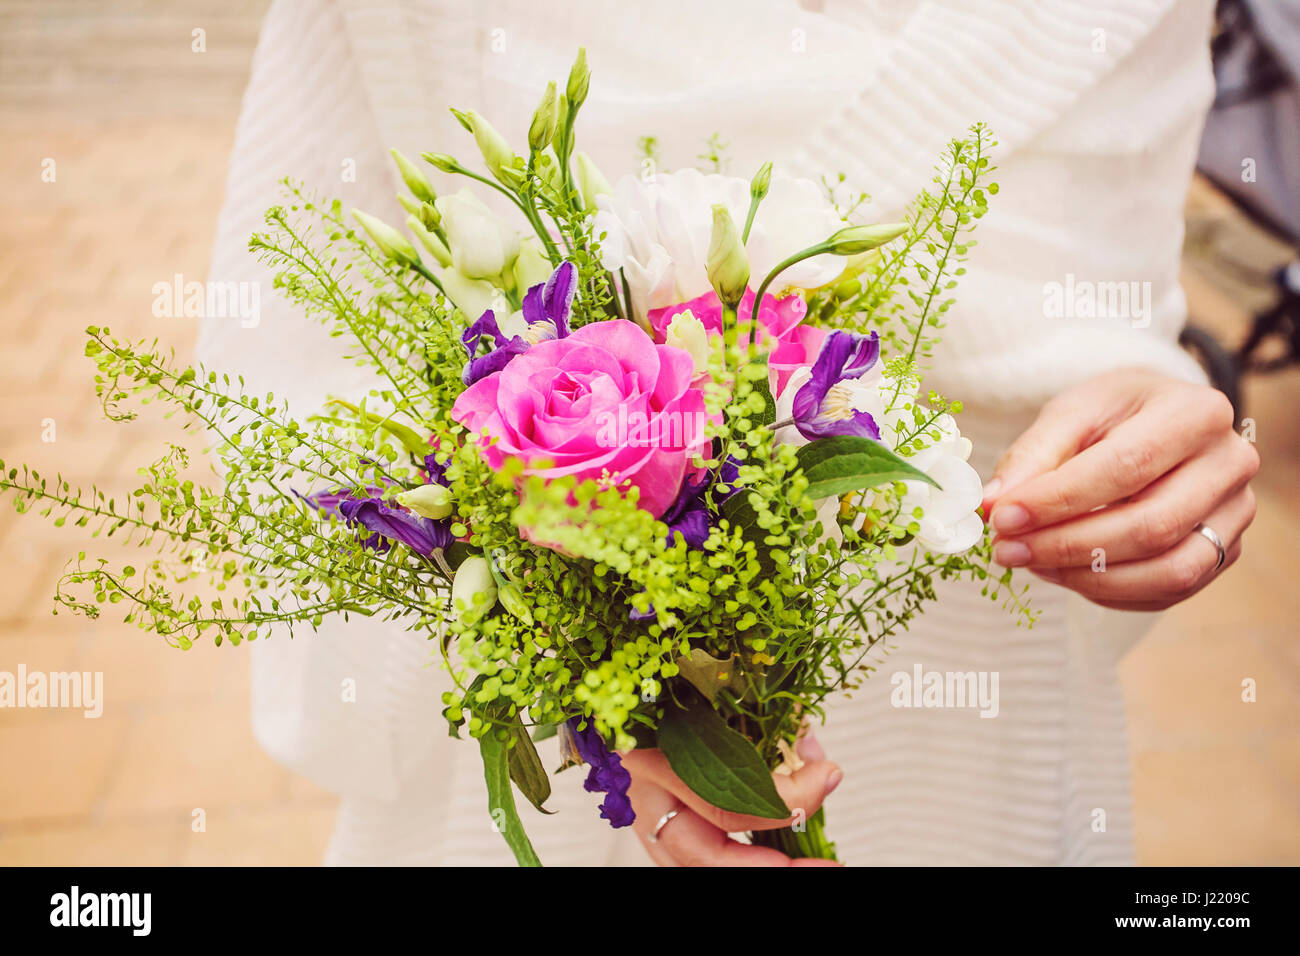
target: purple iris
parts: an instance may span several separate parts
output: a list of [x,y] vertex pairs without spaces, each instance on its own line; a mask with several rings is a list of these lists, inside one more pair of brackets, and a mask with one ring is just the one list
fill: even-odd
[[[514,357],[526,351],[529,345],[519,336],[507,340],[498,327],[493,310],[488,309],[462,334],[462,340],[468,351],[469,359],[462,373],[462,381],[468,386],[489,375],[502,370]],[[492,350],[482,356],[478,355],[480,340],[490,338]]]
[[[715,473],[705,475],[699,483],[685,482],[678,496],[660,518],[669,527],[668,544],[673,545],[677,531],[681,533],[688,547],[692,549],[702,549],[709,535],[712,525],[706,494],[712,486],[720,483],[730,487],[725,494],[715,494],[714,501],[719,502],[731,497],[738,489],[734,486],[739,476],[739,462],[729,455]],[[657,619],[657,612],[651,604],[645,612],[632,607],[627,615],[631,621],[640,621]]]
[[[469,359],[461,375],[466,387],[505,368],[514,357],[527,351],[530,342],[568,337],[569,321],[577,284],[577,268],[570,262],[564,261],[545,282],[532,286],[523,297],[522,310],[529,332],[528,340],[517,335],[508,340],[500,330],[493,310],[488,309],[463,333],[462,340],[468,352]],[[480,356],[480,344],[486,338],[492,348]]]
[[532,334],[530,338],[537,341],[565,338],[570,333],[569,320],[577,284],[577,268],[570,262],[564,261],[554,272],[546,282],[532,286],[525,295],[522,304],[522,312]]
[[711,524],[707,501],[707,492],[713,483],[722,483],[731,487],[725,495],[715,496],[715,500],[724,500],[736,492],[734,485],[739,473],[738,464],[734,458],[729,456],[715,474],[706,474],[699,483],[685,482],[678,496],[660,518],[669,528],[669,544],[673,542],[675,533],[680,532],[691,549],[702,549],[709,535]]
[[[607,795],[600,805],[600,817],[609,821],[612,827],[619,828],[631,825],[636,817],[627,793],[631,783],[630,774],[623,766],[619,755],[608,750],[602,737],[589,719],[576,717],[568,719],[567,726],[580,757],[591,768],[584,785],[586,792],[602,792]],[[586,721],[585,729],[580,730],[578,725]]]
[[826,399],[833,386],[844,380],[859,378],[874,366],[880,355],[879,337],[876,331],[866,335],[836,329],[827,336],[812,367],[810,379],[795,394],[792,407],[794,423],[802,436],[809,440],[835,435],[854,435],[880,440],[879,426],[869,413],[850,409],[851,414],[844,416],[836,415],[826,407]]
[[446,549],[454,540],[447,522],[437,521],[386,505],[379,497],[362,499],[348,499],[338,504],[338,510],[349,524],[363,527],[386,539],[403,543],[413,551],[427,557],[438,549]]
[[447,485],[446,476],[446,472],[450,463],[445,464],[441,463],[437,460],[436,453],[430,453],[424,457],[424,466],[427,477],[427,483],[432,484]]
[[[314,509],[327,516],[336,516],[342,520],[347,521],[341,507],[343,503],[357,499],[348,488],[338,490],[317,492],[304,496],[296,491],[292,492]],[[386,539],[377,533],[362,537],[360,542],[363,547],[382,552],[388,550],[389,545]],[[366,489],[370,496],[382,495],[383,489],[376,487]]]
[[373,533],[360,538],[361,546],[380,552],[388,550],[391,541],[399,541],[418,553],[427,557],[436,549],[448,547],[454,541],[448,521],[434,521],[385,504],[382,497],[384,488],[367,488],[368,496],[359,497],[344,489],[298,496],[313,508],[327,515],[335,515],[352,527],[361,527]]

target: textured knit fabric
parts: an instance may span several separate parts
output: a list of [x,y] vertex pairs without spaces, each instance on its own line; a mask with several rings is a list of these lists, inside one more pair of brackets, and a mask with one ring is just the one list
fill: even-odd
[[[211,271],[218,280],[268,279],[245,249],[283,174],[396,223],[402,221],[388,149],[445,151],[473,161],[474,146],[444,107],[475,107],[518,143],[547,79],[564,77],[578,44],[587,45],[594,77],[578,140],[609,176],[640,171],[639,137],[654,135],[667,167],[691,164],[715,131],[729,144],[730,172],[747,177],[765,158],[802,175],[844,172],[850,185],[872,194],[874,218],[889,219],[928,179],[944,143],[977,119],[994,127],[1001,190],[983,223],[928,382],[967,403],[961,426],[976,443],[974,462],[983,476],[1049,395],[1109,368],[1140,365],[1194,380],[1201,373],[1175,343],[1185,312],[1178,278],[1182,202],[1212,86],[1208,60],[1209,0],[975,0],[878,2],[762,0],[546,3],[517,0],[308,3],[280,0],[265,21],[237,136]],[[1025,631],[968,585],[951,585],[853,698],[836,702],[820,737],[847,777],[828,804],[830,833],[850,863],[1099,864],[1131,861],[1132,833],[1127,751],[1116,663],[1150,623],[1150,616],[1106,612],[1057,588],[1034,584],[1041,625]],[[503,863],[511,859],[489,816],[476,746],[447,738],[437,699],[445,684],[433,647],[392,625],[359,621],[253,647],[255,731],[273,756],[342,795],[341,810],[328,858],[333,863]],[[243,373],[254,390],[273,390],[304,415],[330,394],[363,394],[371,378],[341,358],[342,346],[286,305],[266,297],[258,329],[214,318],[202,328],[199,350],[205,364]],[[550,864],[646,862],[631,832],[609,830],[572,770],[557,777],[551,818],[524,812],[539,853]],[[891,676],[918,665],[929,671],[993,671],[999,674],[999,714],[890,706]],[[1150,283],[1150,318],[1049,318],[1044,288],[1077,281]]]

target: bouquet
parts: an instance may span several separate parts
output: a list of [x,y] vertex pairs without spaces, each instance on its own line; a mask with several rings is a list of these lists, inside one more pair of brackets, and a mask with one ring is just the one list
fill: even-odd
[[451,732],[479,742],[493,821],[521,864],[538,863],[518,813],[514,789],[541,810],[552,789],[534,742],[558,734],[567,765],[587,765],[586,790],[602,793],[599,814],[617,828],[634,820],[619,752],[656,746],[695,794],[724,809],[785,823],[750,838],[795,856],[835,858],[821,811],[809,818],[782,803],[771,773],[798,768],[794,744],[831,695],[854,688],[935,593],[933,580],[968,576],[1024,618],[1032,616],[1008,575],[990,572],[979,481],[954,418],[960,403],[917,390],[977,223],[994,193],[988,131],[978,124],[946,149],[933,181],[896,224],[858,222],[866,197],[849,195],[842,177],[815,182],[778,175],[767,163],[749,181],[693,168],[608,181],[574,142],[591,75],[581,52],[562,91],[548,85],[519,154],[479,113],[453,111],[481,152],[482,173],[441,152],[422,160],[470,187],[439,194],[422,167],[396,151],[408,232],[315,196],[293,181],[249,248],[274,268],[276,288],[333,332],[377,381],[367,395],[340,396],[300,421],[272,394],[253,394],[229,375],[180,364],[149,342],[122,342],[101,326],[86,330],[105,415],[116,422],[136,417],[129,403],[161,403],[216,441],[210,479],[189,479],[189,452],[175,445],[141,471],[143,483],[124,499],[0,463],[0,490],[13,491],[16,507],[125,537],[150,552],[136,567],[78,555],[59,580],[55,605],[94,617],[107,605],[183,650],[202,637],[232,644],[319,623],[327,615],[382,617],[427,636],[443,656],[454,686],[442,700]]

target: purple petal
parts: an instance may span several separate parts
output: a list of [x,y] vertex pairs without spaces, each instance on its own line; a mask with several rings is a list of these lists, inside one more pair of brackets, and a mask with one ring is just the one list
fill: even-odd
[[546,283],[539,283],[530,287],[525,294],[522,301],[522,313],[525,320],[530,326],[537,323],[547,321],[543,302]]
[[384,505],[380,500],[373,499],[349,500],[340,504],[340,511],[350,523],[361,526],[385,538],[405,544],[412,550],[426,557],[436,549],[449,547],[453,540],[451,533],[445,522],[439,522]]
[[[840,381],[859,378],[875,365],[880,353],[878,332],[863,335],[836,329],[825,338],[811,370],[811,378],[796,392],[792,405],[792,415],[801,434],[805,436],[835,434],[859,434],[879,440],[879,430],[871,416],[856,412],[852,419],[830,419],[824,415],[822,406],[831,388]],[[852,424],[839,425],[840,421]]]
[[466,346],[469,357],[474,358],[479,349],[479,341],[486,336],[490,337],[493,345],[497,347],[504,345],[506,341],[497,324],[493,310],[487,308],[479,318],[466,329],[462,336],[462,342]]
[[446,485],[446,472],[450,462],[443,464],[438,461],[435,453],[430,452],[424,459],[425,470],[428,477],[428,483]]
[[846,335],[852,338],[851,348],[841,368],[841,379],[855,379],[860,377],[873,367],[879,358],[880,349],[878,332],[873,331],[867,337],[837,329],[832,335]]
[[571,262],[564,261],[545,282],[532,286],[525,295],[522,304],[523,317],[530,326],[541,323],[548,324],[552,331],[544,338],[555,339],[567,337],[570,331],[569,320],[577,282],[577,269]]
[[711,527],[707,510],[701,503],[700,507],[691,509],[669,524],[670,541],[675,540],[675,533],[681,533],[688,547],[694,549],[702,549],[709,536]]
[[[627,793],[631,783],[631,775],[623,766],[619,755],[608,750],[603,739],[590,720],[574,717],[567,722],[578,752],[582,759],[591,769],[583,787],[589,792],[604,792],[606,796],[600,807],[601,817],[609,821],[612,827],[619,828],[631,825],[636,818]],[[579,725],[585,721],[586,727],[580,730]]]
[[553,323],[557,331],[557,337],[564,338],[569,334],[569,319],[577,285],[577,270],[573,263],[564,260],[546,283],[543,298],[544,315]]
[[800,434],[810,441],[815,439],[837,435],[854,435],[879,441],[881,436],[879,428],[873,417],[868,412],[856,411],[848,418],[831,419],[824,416],[815,416],[805,419],[796,418],[795,425]]
[[630,608],[628,616],[631,621],[638,621],[657,619],[657,612],[651,604],[647,611],[643,612],[634,608]]
[[504,344],[483,356],[472,356],[462,371],[462,381],[467,386],[504,369],[512,359],[528,350],[528,345],[521,337],[515,337],[505,342],[502,336]]

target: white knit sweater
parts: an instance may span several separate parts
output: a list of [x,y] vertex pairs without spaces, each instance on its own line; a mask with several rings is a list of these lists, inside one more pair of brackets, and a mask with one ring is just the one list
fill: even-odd
[[[974,462],[983,475],[1048,395],[1107,368],[1140,364],[1190,379],[1201,373],[1175,343],[1185,310],[1177,280],[1182,202],[1212,86],[1206,49],[1211,0],[973,0],[794,3],[789,0],[659,0],[655,3],[428,0],[314,3],[279,0],[266,18],[239,127],[212,266],[214,280],[267,279],[245,248],[285,173],[391,221],[401,221],[387,149],[450,151],[469,161],[476,151],[444,107],[474,107],[519,140],[546,80],[563,77],[579,43],[587,46],[594,77],[578,138],[610,177],[635,168],[639,136],[655,135],[668,166],[688,165],[715,131],[729,142],[733,173],[746,176],[766,158],[803,175],[844,172],[885,220],[925,183],[946,140],[981,119],[997,134],[1000,192],[984,220],[930,382],[968,405],[961,425],[977,444]],[[1149,617],[1104,611],[1058,589],[1036,585],[1031,593],[1044,618],[1033,631],[1020,630],[970,587],[951,586],[854,698],[836,703],[821,740],[847,774],[828,806],[830,833],[853,863],[1122,863],[1132,859],[1128,760],[1116,662],[1149,624]],[[443,679],[432,647],[391,625],[357,622],[254,647],[254,727],[274,756],[343,796],[329,859],[338,863],[509,862],[503,842],[491,826],[476,746],[448,739],[438,711]],[[198,352],[206,364],[243,373],[253,389],[274,390],[304,414],[331,393],[362,392],[370,379],[340,358],[339,342],[268,296],[256,330],[220,318],[204,323]],[[525,819],[545,863],[645,862],[632,834],[608,830],[574,771],[557,781],[553,816]],[[928,671],[996,671],[1000,677],[1000,716],[982,720],[974,710],[892,708],[890,675],[918,664]],[[1150,313],[1133,318],[1049,317],[1044,289],[1087,282],[1135,282],[1150,295]],[[356,702],[344,701],[345,680],[355,681]]]

